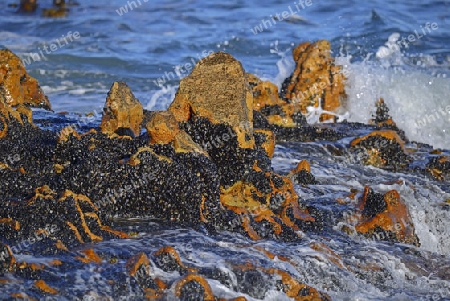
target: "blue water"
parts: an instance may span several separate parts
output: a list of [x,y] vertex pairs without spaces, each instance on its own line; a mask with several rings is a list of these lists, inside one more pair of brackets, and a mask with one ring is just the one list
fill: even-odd
[[[450,101],[446,96],[450,85],[447,79],[421,96],[431,79],[422,75],[448,78],[450,62],[450,1],[306,1],[303,8],[298,2],[274,1],[231,1],[216,3],[205,1],[137,1],[131,2],[115,0],[111,1],[101,0],[95,2],[79,1],[79,5],[70,7],[70,11],[66,18],[52,19],[41,17],[41,11],[27,15],[14,13],[16,9],[5,7],[14,1],[2,1],[3,8],[0,12],[0,47],[7,47],[31,63],[26,65],[31,75],[37,78],[52,102],[55,111],[100,112],[107,92],[114,81],[125,81],[147,109],[165,109],[170,103],[180,79],[190,72],[175,74],[175,66],[196,62],[211,51],[226,51],[241,61],[246,71],[280,83],[292,70],[291,49],[299,43],[308,40],[327,39],[331,41],[334,55],[346,58],[345,62],[355,71],[348,85],[349,102],[342,111],[350,113],[349,120],[367,122],[375,98],[383,96],[397,121],[412,139],[432,144],[436,147],[450,148],[448,140],[450,111],[440,115],[447,118],[421,129],[412,130],[415,124],[424,117],[429,109],[445,110]],[[386,60],[377,58],[375,54],[394,32],[407,39],[411,35],[421,37]],[[66,36],[77,31],[81,37],[59,47],[55,40]],[[392,75],[395,66],[415,78],[401,78],[398,72]],[[257,34],[252,33],[264,20],[267,28]],[[50,8],[51,0],[39,1],[41,9]],[[289,16],[285,21],[270,21],[276,16],[283,17],[283,11]],[[31,60],[30,53],[40,54],[40,50],[45,55],[36,58],[42,61]],[[48,54],[43,50],[45,46],[49,47],[53,42],[56,48]],[[424,29],[427,23],[436,25],[438,29]],[[371,66],[371,71],[361,67],[360,62]],[[158,79],[164,81],[163,88],[158,85]],[[127,8],[128,12],[121,11],[121,7]],[[385,82],[374,82],[374,78]]]
[[[279,83],[292,71],[291,50],[298,43],[309,40],[327,39],[332,43],[333,54],[351,72],[347,86],[349,99],[340,112],[350,120],[366,122],[373,111],[372,105],[379,96],[384,97],[396,122],[410,138],[444,148],[450,149],[450,111],[441,113],[450,103],[450,1],[330,1],[316,0],[285,21],[268,24],[274,15],[296,9],[294,1],[177,1],[135,1],[138,6],[119,16],[118,10],[129,2],[116,0],[78,1],[79,5],[71,7],[66,18],[52,19],[41,17],[40,11],[33,14],[17,14],[14,9],[6,6],[14,1],[0,0],[0,47],[7,47],[25,60],[30,54],[39,52],[70,32],[78,32],[80,37],[56,49],[39,61],[31,61],[26,67],[30,74],[38,79],[56,111],[87,112],[100,112],[111,84],[115,81],[125,81],[147,109],[165,109],[169,105],[181,77],[175,74],[175,67],[198,61],[205,54],[211,51],[226,51],[241,61],[246,71]],[[303,199],[319,204],[327,200],[332,203],[351,189],[371,185],[379,191],[397,189],[408,202],[422,245],[421,253],[415,257],[403,254],[400,247],[356,239],[350,243],[337,236],[326,237],[325,241],[350,265],[357,268],[351,272],[338,270],[331,262],[319,262],[307,244],[322,237],[307,237],[304,245],[292,246],[269,242],[265,245],[272,251],[283,250],[298,263],[296,275],[315,287],[327,291],[336,300],[433,300],[433,293],[439,293],[440,300],[450,300],[450,278],[433,276],[445,274],[444,266],[449,266],[450,226],[450,213],[441,209],[443,200],[450,198],[449,193],[427,179],[399,174],[388,174],[380,170],[358,166],[349,166],[343,171],[339,162],[330,162],[321,143],[304,146],[277,146],[274,162],[276,171],[286,172],[301,159],[309,159],[314,154],[312,171],[322,184],[311,188],[296,188]],[[177,235],[169,231],[163,241],[187,252],[183,259],[199,266],[225,260],[219,251],[208,249],[210,260],[206,263],[201,249],[186,249]],[[133,253],[147,250],[149,243],[161,238],[150,230],[149,234],[130,242],[105,242],[94,247],[100,250],[133,245]],[[407,38],[411,35],[417,39],[408,46],[384,56],[376,55],[394,33]],[[387,276],[381,283],[365,270],[363,262],[375,262]],[[421,273],[415,271],[411,264],[424,258],[437,262],[442,259],[442,267],[420,263]],[[427,115],[436,113],[442,117],[421,127],[414,126]],[[327,278],[338,278],[332,286],[313,268],[324,265]],[[78,289],[85,287],[102,292],[102,287],[85,280]],[[190,239],[203,241],[203,234],[189,231]],[[257,34],[252,33],[264,20],[268,28]],[[40,9],[50,7],[51,0],[40,0]],[[86,269],[77,272],[95,277],[95,272]],[[436,29],[424,29],[427,23],[438,25]],[[387,184],[395,182],[403,178],[407,185]],[[251,241],[234,237],[235,244]],[[162,87],[158,86],[158,80],[165,81]],[[237,250],[234,244],[226,250]],[[271,300],[282,300],[275,296]]]

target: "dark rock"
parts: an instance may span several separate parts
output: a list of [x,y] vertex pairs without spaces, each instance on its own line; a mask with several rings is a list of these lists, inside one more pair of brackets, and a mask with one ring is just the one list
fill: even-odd
[[395,131],[389,130],[383,131],[375,131],[363,137],[355,139],[351,143],[351,148],[358,152],[357,158],[364,164],[387,169],[400,170],[408,168],[409,164],[412,160],[406,153],[404,147],[405,142]]

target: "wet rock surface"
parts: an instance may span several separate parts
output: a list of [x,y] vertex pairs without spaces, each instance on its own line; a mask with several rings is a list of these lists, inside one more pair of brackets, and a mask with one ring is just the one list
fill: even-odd
[[333,115],[340,106],[343,100],[346,96],[344,86],[344,82],[345,78],[341,71],[341,67],[336,65],[331,55],[330,43],[325,40],[321,40],[314,43],[306,42],[297,46],[293,52],[293,57],[296,64],[295,70],[291,76],[285,80],[282,86],[281,94],[282,98],[287,100],[291,103],[298,104],[301,113],[306,113],[309,106],[323,109],[325,112],[320,117],[321,120],[334,119]]
[[[182,80],[174,101],[167,111],[146,112],[125,83],[114,82],[107,97],[102,120],[92,124],[73,124],[62,115],[32,111],[25,105],[51,108],[48,101],[35,83],[21,94],[11,94],[4,83],[0,95],[0,178],[2,182],[0,216],[0,275],[13,275],[30,283],[29,293],[11,292],[10,298],[41,298],[45,296],[64,296],[66,285],[75,286],[78,275],[69,276],[62,280],[54,276],[57,271],[74,271],[85,265],[98,269],[104,291],[114,298],[133,295],[138,299],[229,300],[263,299],[269,294],[280,294],[296,300],[332,300],[325,292],[314,287],[306,274],[302,277],[271,265],[275,262],[294,263],[280,253],[275,255],[260,246],[275,241],[297,246],[303,244],[306,236],[319,237],[328,232],[336,232],[339,237],[354,237],[419,246],[420,241],[408,208],[408,199],[394,189],[388,191],[367,187],[362,191],[355,190],[345,199],[331,200],[325,191],[330,185],[322,175],[328,172],[326,165],[318,166],[317,160],[296,158],[297,165],[275,172],[273,164],[279,146],[308,150],[311,142],[321,143],[321,148],[311,151],[311,156],[321,152],[332,161],[348,155],[357,166],[371,165],[377,168],[414,174],[424,173],[440,181],[448,179],[449,157],[442,153],[430,155],[426,146],[418,147],[416,153],[410,152],[411,144],[393,122],[383,101],[376,102],[377,113],[370,125],[351,123],[308,125],[303,114],[307,105],[319,106],[318,98],[325,98],[322,109],[335,113],[343,92],[341,88],[343,79],[328,53],[329,45],[323,41],[315,44],[302,44],[294,52],[298,68],[284,85],[281,97],[276,86],[246,73],[239,61],[224,53],[215,53],[201,60],[187,77]],[[229,232],[262,245],[238,244],[233,248],[261,252],[262,261],[250,263],[243,258],[233,258],[217,267],[203,266],[179,254],[175,247],[156,241],[157,251],[136,252],[133,248],[95,252],[90,246],[115,241],[133,244],[133,237],[140,234],[120,225],[120,219],[151,219],[156,224],[166,223],[201,233],[205,237],[217,237]],[[327,244],[313,241],[306,245],[315,252],[314,260],[331,262],[335,268],[361,275],[368,267],[351,267]],[[323,91],[315,91],[308,104],[294,101],[295,93],[307,89],[305,78],[320,82],[326,75],[333,79]],[[29,263],[16,258],[30,253],[40,256],[58,256],[63,260]],[[104,298],[101,294],[86,289],[77,292],[77,298]],[[237,293],[233,297],[216,294],[220,285]],[[0,67],[9,78],[14,73],[7,63],[2,63]],[[316,200],[306,198],[314,189],[323,191]],[[322,120],[333,118],[333,114],[323,113]],[[350,209],[352,215],[342,216],[345,208]]]
[[374,193],[369,187],[365,187],[364,194],[360,206],[362,218],[360,222],[355,227],[356,231],[367,236],[383,240],[397,241],[409,244],[420,245],[417,237],[414,231],[414,225],[407,208],[405,204],[402,200],[398,192],[394,190],[387,192],[384,196],[378,193]]

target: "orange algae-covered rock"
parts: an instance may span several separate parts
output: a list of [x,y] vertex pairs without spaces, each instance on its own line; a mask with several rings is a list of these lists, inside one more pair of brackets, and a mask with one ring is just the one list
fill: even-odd
[[303,160],[298,163],[297,167],[290,171],[291,172],[287,175],[290,177],[297,183],[304,185],[315,184],[317,183],[314,176],[311,173],[311,168],[309,163],[307,160]]
[[150,137],[150,143],[167,144],[173,141],[180,130],[178,125],[178,121],[176,120],[174,115],[169,111],[162,112],[152,112],[146,125],[147,131]]
[[270,82],[266,81],[260,83],[253,88],[253,109],[259,111],[263,108],[267,106],[271,106],[282,105],[287,104],[287,102],[280,99],[278,95],[278,87],[274,84]]
[[[281,291],[293,300],[304,301],[310,300],[319,301],[326,301],[331,300],[327,294],[323,293],[295,278],[285,271],[275,268],[265,268],[256,266],[250,263],[245,263],[247,264],[236,265],[231,268],[237,277],[237,281],[242,291],[254,298],[261,300],[266,300],[268,289],[273,289],[267,280],[267,279],[276,277],[277,281],[276,290]],[[253,279],[249,284],[248,279]]]
[[[87,196],[67,190],[61,193],[55,193],[49,186],[45,185],[34,190],[33,194],[18,205],[17,213],[12,214],[11,219],[18,222],[21,228],[21,235],[35,241],[53,241],[58,249],[67,250],[71,246],[79,243],[103,241],[103,237],[111,238],[114,237],[124,237],[119,235],[120,232],[114,233],[105,229],[100,220],[98,214],[98,209]],[[85,253],[85,258],[81,257],[80,260],[89,261],[97,261],[100,259],[92,253]],[[3,227],[3,231],[4,235],[14,235],[15,230],[11,227]],[[40,217],[33,219],[33,223],[28,222],[27,217],[36,215]],[[54,214],[59,214],[58,218],[55,218]],[[68,211],[72,214],[63,214]]]
[[195,270],[189,270],[181,261],[181,259],[177,251],[173,247],[167,246],[160,249],[154,254],[155,260],[156,265],[162,269],[167,272],[177,271],[183,274],[188,271],[195,272]]
[[126,264],[127,271],[130,276],[136,276],[136,275],[140,270],[146,275],[150,275],[150,262],[147,256],[143,253],[139,253],[128,260]]
[[194,274],[189,274],[178,281],[175,287],[175,295],[182,300],[196,300],[213,301],[217,299],[214,296],[211,288],[206,279],[200,275]]
[[240,62],[235,59],[230,55],[222,52],[212,54],[198,62],[190,75],[181,80],[179,88],[173,101],[168,110],[174,114],[177,121],[181,122],[189,120],[193,115],[206,118],[213,124],[223,123],[231,126],[236,134],[240,147],[245,148],[254,148],[253,129],[252,125],[253,119],[253,98],[246,78],[246,74]]
[[278,88],[276,85],[270,82],[264,82],[258,81],[252,89],[253,95],[253,109],[262,113],[267,119],[269,123],[283,127],[294,127],[305,122],[301,114],[298,105],[287,102],[279,97]]
[[264,271],[271,275],[277,275],[281,277],[282,289],[287,296],[292,298],[296,301],[327,301],[331,299],[327,294],[320,292],[316,289],[305,284],[300,282],[294,278],[288,273],[284,271],[277,269],[271,268]]
[[[265,237],[261,235],[269,235],[278,238],[297,236],[292,230],[299,230],[298,222],[314,222],[314,218],[309,213],[307,209],[300,208],[297,200],[298,196],[293,188],[292,182],[287,177],[279,177],[279,181],[283,184],[277,188],[272,181],[272,193],[268,194],[259,191],[254,185],[240,181],[225,189],[221,186],[221,203],[225,208],[234,212],[239,217],[238,222],[249,237],[257,240]],[[268,227],[264,232],[259,229],[259,225],[266,227],[270,226],[270,232]],[[274,200],[281,200],[281,203],[273,204]]]
[[273,132],[269,130],[262,129],[258,129],[254,131],[255,135],[259,134],[263,136],[264,140],[261,144],[261,146],[265,151],[269,158],[272,159],[275,149],[275,136]]
[[365,136],[354,139],[350,144],[352,149],[357,152],[357,158],[362,161],[363,164],[367,165],[371,165],[379,168],[400,169],[407,167],[409,165],[410,159],[405,150],[405,142],[395,130],[381,130],[379,131],[374,131]]
[[396,127],[396,124],[388,113],[389,109],[385,103],[384,99],[382,97],[375,103],[376,109],[376,113],[374,117],[374,118],[369,120],[369,124],[373,124],[379,127]]
[[22,12],[35,12],[37,8],[37,0],[22,0],[20,1],[19,10]]
[[[309,106],[316,107],[320,105],[323,110],[333,113],[341,106],[342,100],[346,98],[344,82],[345,78],[341,71],[341,67],[336,65],[330,53],[331,51],[330,43],[325,40],[321,40],[314,43],[306,42],[299,45],[293,50],[293,58],[296,63],[296,67],[291,77],[287,79],[283,85],[283,95],[289,101],[299,105],[301,113],[306,113]],[[334,118],[332,114],[323,114],[320,116],[322,121]]]
[[441,181],[450,181],[450,157],[448,156],[435,156],[430,158],[428,164],[427,162],[426,170],[433,178],[438,180]]
[[35,280],[34,286],[35,286],[40,290],[45,293],[53,295],[55,295],[59,293],[58,290],[55,289],[51,287],[43,280],[37,280],[36,282]]
[[23,64],[22,60],[8,49],[2,49],[0,52],[0,102],[3,97],[5,104],[12,106],[16,106],[20,104],[36,107],[44,108],[50,110],[51,106],[49,101],[40,87],[36,79],[28,75]]
[[142,253],[139,253],[129,259],[126,264],[126,267],[128,275],[136,280],[145,293],[145,298],[149,300],[162,300],[164,293],[163,291],[167,288],[167,285],[161,280],[157,278],[153,278],[150,261],[146,254]]
[[168,111],[161,112],[154,112],[150,113],[149,119],[146,125],[146,128],[149,135],[151,144],[172,144],[174,147],[177,153],[195,152],[208,156],[207,152],[199,145],[193,141],[191,137],[184,131],[179,128],[178,122],[172,112]]
[[139,101],[135,97],[128,86],[122,82],[115,82],[111,87],[106,100],[101,125],[101,131],[106,134],[111,135],[122,130],[130,130],[134,136],[140,136],[141,126],[143,118],[143,108]]
[[373,192],[370,188],[366,187],[364,193],[363,199],[360,205],[362,209],[362,219],[355,227],[356,231],[366,236],[375,238],[381,240],[391,240],[403,243],[412,244],[417,246],[421,245],[415,233],[414,226],[407,207],[401,198],[398,192],[394,190],[389,191],[383,196]]
[[102,259],[93,249],[87,249],[80,252],[83,253],[83,257],[79,256],[76,257],[76,260],[77,259],[84,263],[101,263]]

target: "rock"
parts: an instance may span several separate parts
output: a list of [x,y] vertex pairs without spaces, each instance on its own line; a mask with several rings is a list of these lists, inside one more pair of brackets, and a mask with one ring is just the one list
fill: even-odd
[[37,0],[21,0],[20,2],[19,11],[24,12],[32,12],[36,11],[37,7]]
[[86,264],[92,263],[96,263],[98,264],[102,262],[102,259],[98,254],[97,255],[93,249],[86,249],[80,252],[83,254],[83,257],[79,256],[75,257],[77,259]]
[[256,75],[249,73],[245,74],[247,75],[247,80],[249,84],[252,89],[256,86],[262,82]]
[[143,253],[139,253],[128,260],[126,264],[126,268],[129,276],[133,277],[144,291],[147,299],[158,299],[162,298],[163,294],[163,290],[166,288],[166,284],[157,278],[153,279],[154,275],[153,276],[151,270],[150,261],[147,256]]
[[202,276],[194,274],[189,274],[178,281],[175,287],[175,294],[179,300],[185,301],[194,300],[198,300],[211,301],[218,300],[214,296],[211,288],[207,281]]
[[303,160],[298,163],[297,167],[290,171],[291,172],[287,175],[295,180],[293,182],[303,185],[317,184],[315,177],[311,174],[309,161]]
[[57,9],[52,8],[48,9],[43,9],[42,14],[44,17],[55,18],[62,18],[67,16],[68,9],[64,8],[65,7],[61,7]]
[[173,141],[180,130],[178,123],[173,114],[169,111],[165,112],[153,112],[146,126],[147,131],[150,137],[150,143],[167,144]]
[[8,134],[9,128],[13,122],[20,126],[24,126],[24,123],[31,124],[32,120],[31,111],[27,108],[21,106],[15,109],[5,104],[0,101],[0,139],[5,138]]
[[296,67],[293,73],[283,84],[281,96],[290,102],[299,106],[300,112],[306,113],[309,106],[323,109],[330,113],[323,113],[320,117],[321,121],[334,119],[333,113],[336,113],[341,104],[346,97],[344,84],[345,78],[341,72],[341,67],[336,65],[330,53],[331,50],[329,41],[321,40],[314,43],[307,42],[299,45],[293,50],[293,58],[296,63]]
[[378,240],[383,240],[411,244],[416,246],[420,246],[419,240],[415,233],[414,226],[407,207],[402,200],[398,192],[394,190],[387,192],[384,196],[374,192],[369,187],[365,187],[364,194],[360,207],[362,216],[362,220],[355,226],[356,231],[367,237],[374,238]]
[[1,243],[0,244],[0,275],[3,275],[4,273],[11,272],[14,268],[16,261],[11,249],[8,245]]
[[270,124],[272,124],[284,127],[293,127],[305,124],[306,120],[302,115],[297,105],[288,103],[288,102],[279,98],[278,91],[278,87],[274,84],[270,82],[261,82],[252,88],[254,102],[253,106],[254,110],[261,112],[267,119]]
[[[182,275],[188,272],[188,268],[182,263],[179,255],[175,249],[169,246],[167,246],[160,249],[154,254],[155,258],[155,265],[166,272],[170,272],[177,271]],[[195,269],[190,271],[195,272]]]
[[275,149],[275,136],[273,132],[269,130],[257,129],[253,131],[255,132],[254,133],[256,145],[261,147],[266,153],[269,158],[272,159]]
[[[10,202],[4,202],[5,208],[0,212],[0,216],[8,216],[13,220],[18,222],[19,227],[3,227],[1,235],[11,241],[20,241],[24,238],[27,238],[27,245],[32,245],[38,242],[45,245],[50,245],[49,249],[53,251],[56,249],[65,250],[69,247],[87,242],[97,242],[103,240],[103,237],[109,238],[116,237],[127,237],[126,234],[110,230],[109,227],[103,225],[98,216],[98,208],[86,196],[74,193],[67,190],[64,193],[58,194],[47,186],[43,186],[36,189],[33,195],[29,198],[11,207]],[[22,251],[22,245],[17,245],[18,251]],[[33,221],[31,224],[28,219],[33,215]],[[41,248],[44,253],[48,252]]]
[[389,109],[385,103],[383,98],[380,98],[376,103],[376,113],[374,117],[373,115],[373,119],[369,120],[369,124],[373,124],[379,126],[396,126],[395,122],[393,121],[391,116],[389,114]]
[[[208,157],[217,168],[217,172],[220,179],[220,205],[209,199],[209,210],[203,210],[202,218],[215,228],[237,231],[256,239],[271,237],[291,240],[298,238],[294,231],[298,229],[301,222],[297,225],[297,220],[311,222],[315,219],[308,214],[308,210],[299,206],[298,198],[289,179],[275,175],[271,169],[270,158],[273,154],[273,133],[267,130],[257,132],[253,131],[253,97],[250,92],[246,74],[239,62],[226,53],[215,53],[205,58],[197,64],[190,75],[182,80],[174,101],[168,109],[179,123],[180,128],[190,136],[195,144],[201,146],[207,153]],[[158,132],[168,132],[160,129],[169,128],[173,129],[177,127],[166,113],[164,118],[157,119],[165,122],[157,122],[168,126],[160,126]],[[173,135],[162,141],[167,142],[174,139]],[[150,130],[155,129],[155,121],[148,131],[153,136]],[[296,212],[288,217],[287,213]],[[275,185],[272,179],[277,179]],[[271,205],[271,201],[278,205]],[[226,208],[225,212],[220,208]]]
[[429,159],[429,161],[426,166],[426,172],[431,175],[434,179],[436,179],[440,181],[450,181],[450,157],[448,156],[434,156]]
[[364,165],[371,165],[375,167],[389,169],[399,170],[407,168],[411,160],[409,156],[406,154],[404,146],[406,142],[398,135],[397,131],[389,130],[383,131],[374,131],[367,135],[353,140],[350,144],[351,147],[356,153],[357,160],[361,161]]
[[112,86],[108,94],[105,105],[101,125],[101,132],[110,135],[112,135],[122,128],[131,130],[134,136],[140,136],[141,126],[143,118],[143,108],[139,101],[135,97],[128,86],[123,82],[115,82]]
[[49,101],[40,87],[37,80],[27,74],[24,66],[22,60],[8,49],[2,49],[0,52],[0,104],[2,101],[2,97],[4,103],[12,107],[22,104],[29,106],[42,108],[50,110],[51,106]]
[[[288,272],[273,268],[256,267],[249,263],[243,265],[233,266],[233,271],[237,279],[237,285],[236,290],[257,299],[265,299],[267,293],[270,289],[281,291],[294,300],[304,301],[309,300],[326,301],[331,300],[327,294],[322,293],[294,278]],[[246,279],[252,279],[251,283]]]
[[389,113],[389,109],[385,102],[383,98],[381,98],[375,104],[376,108],[376,112],[372,119],[369,120],[368,123],[376,126],[378,130],[387,130],[385,129],[396,131],[399,136],[402,140],[407,141],[407,139],[404,131],[398,128],[396,124],[393,120]]
[[230,55],[222,52],[212,54],[198,62],[190,75],[182,79],[174,100],[168,110],[174,114],[178,122],[187,122],[192,116],[202,117],[206,118],[213,124],[225,124],[231,126],[237,137],[240,148],[254,148],[253,129],[252,125],[253,119],[253,112],[252,108],[253,102],[251,91],[247,81],[246,74],[240,62],[235,59]]
[[38,289],[44,293],[52,295],[55,295],[59,293],[58,290],[55,289],[51,287],[43,280],[37,280],[36,282],[35,280],[34,286],[38,288]]
[[182,153],[195,152],[203,155],[208,156],[207,152],[199,145],[195,143],[189,135],[184,131],[179,129],[179,125],[172,112],[168,111],[162,112],[152,112],[149,116],[148,122],[146,124],[146,128],[149,135],[151,144],[171,144],[174,148],[176,153]]
[[320,292],[314,288],[302,283],[294,278],[288,273],[284,271],[274,268],[270,268],[266,270],[266,274],[272,275],[276,275],[281,278],[277,286],[289,297],[296,301],[305,301],[309,300],[326,301],[331,301],[331,298],[325,293]]

